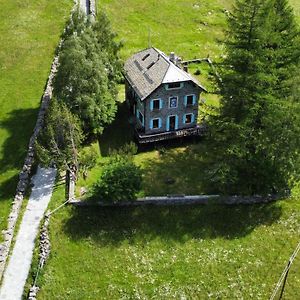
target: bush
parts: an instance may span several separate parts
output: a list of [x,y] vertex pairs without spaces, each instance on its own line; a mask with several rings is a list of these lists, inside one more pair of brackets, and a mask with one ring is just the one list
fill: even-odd
[[140,191],[141,187],[142,179],[142,174],[140,168],[135,165],[132,160],[127,157],[116,156],[105,166],[103,172],[99,181],[95,185],[93,191],[94,197],[101,200],[101,201],[112,202],[131,201],[136,199],[136,194]]

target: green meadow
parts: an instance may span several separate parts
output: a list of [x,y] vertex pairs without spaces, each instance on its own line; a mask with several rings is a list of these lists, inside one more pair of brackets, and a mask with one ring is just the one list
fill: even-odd
[[61,32],[70,13],[72,2],[68,0],[54,1],[39,0],[11,1],[0,0],[0,101],[0,219],[0,231],[6,227],[6,223],[17,182],[18,174],[23,164],[30,136],[34,127],[41,98]]
[[[51,256],[37,284],[42,287],[38,299],[268,299],[299,238],[300,219],[299,214],[299,200],[293,199],[269,204],[242,206],[224,206],[213,204],[206,206],[199,205],[180,207],[99,208],[78,208],[66,207],[56,212],[52,217],[50,227],[52,249]],[[290,272],[284,299],[299,299],[300,258],[297,258]],[[58,187],[54,195],[51,208],[58,206],[62,202],[63,187]],[[32,269],[36,272],[36,261]]]

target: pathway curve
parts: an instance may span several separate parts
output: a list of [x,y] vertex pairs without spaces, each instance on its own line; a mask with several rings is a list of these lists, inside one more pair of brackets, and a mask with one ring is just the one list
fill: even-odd
[[32,179],[33,186],[31,194],[16,238],[16,242],[14,247],[8,264],[4,273],[2,286],[0,289],[0,300],[17,300],[21,299],[25,283],[30,269],[34,246],[35,239],[39,230],[39,225],[50,200],[56,175],[56,169],[45,169],[39,167],[36,175]]

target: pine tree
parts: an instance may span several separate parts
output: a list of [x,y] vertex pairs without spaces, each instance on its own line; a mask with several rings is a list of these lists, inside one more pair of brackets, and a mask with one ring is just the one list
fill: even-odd
[[[213,179],[221,191],[227,193],[241,193],[246,194],[280,192],[288,188],[288,179],[295,169],[299,146],[299,127],[297,111],[299,103],[292,98],[292,73],[299,60],[299,38],[298,29],[294,21],[292,11],[284,0],[273,0],[269,1],[257,0],[238,0],[229,21],[229,28],[227,44],[227,57],[224,62],[227,68],[222,72],[223,82],[221,88],[222,100],[221,98],[220,116],[215,119],[212,125],[215,147],[218,151]],[[285,20],[284,24],[279,20]]]
[[121,65],[118,56],[120,45],[113,40],[115,36],[110,27],[108,19],[104,14],[100,14],[98,18],[95,22],[91,22],[82,16],[81,12],[76,12],[73,16],[68,28],[64,34],[65,40],[60,54],[59,63],[60,65],[54,81],[54,95],[60,100],[67,104],[71,111],[81,119],[84,131],[88,135],[101,133],[105,125],[111,123],[115,116],[116,108],[117,87],[116,85],[121,73]]
[[54,97],[52,99],[45,118],[45,124],[43,129],[39,135],[36,142],[36,151],[38,160],[42,165],[47,166],[55,165],[58,169],[63,170],[67,169],[72,165],[78,166],[78,152],[80,148],[83,136],[79,119],[71,113],[65,104],[58,102]]

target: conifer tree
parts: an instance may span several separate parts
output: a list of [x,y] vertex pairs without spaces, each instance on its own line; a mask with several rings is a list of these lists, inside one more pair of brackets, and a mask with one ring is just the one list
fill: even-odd
[[232,14],[229,20],[229,29],[227,39],[227,57],[224,62],[226,69],[222,71],[223,83],[221,87],[222,100],[221,98],[220,116],[213,120],[212,128],[215,147],[219,151],[215,161],[213,181],[222,192],[247,194],[262,193],[277,193],[287,189],[290,176],[295,172],[299,148],[299,101],[292,96],[292,78],[299,61],[299,35],[292,11],[285,0],[237,0]]

